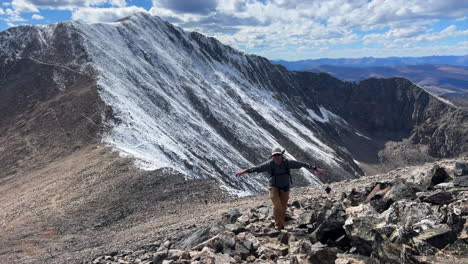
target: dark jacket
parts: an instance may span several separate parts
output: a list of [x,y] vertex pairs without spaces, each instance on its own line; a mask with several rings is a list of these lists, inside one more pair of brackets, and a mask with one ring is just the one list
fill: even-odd
[[290,171],[292,169],[299,169],[305,167],[310,169],[317,168],[306,163],[294,160],[283,159],[283,161],[280,165],[276,165],[273,160],[270,160],[258,165],[248,169],[247,171],[248,173],[257,172],[257,173],[264,172],[269,172],[269,180],[270,186],[275,187],[282,188],[290,186],[290,176],[291,178]]

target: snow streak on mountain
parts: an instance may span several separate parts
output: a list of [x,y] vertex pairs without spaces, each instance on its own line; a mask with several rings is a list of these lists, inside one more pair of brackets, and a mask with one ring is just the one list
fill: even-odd
[[[25,58],[45,64],[57,66],[53,78],[59,88],[66,89],[68,83],[73,82],[66,73],[70,71],[95,76],[101,99],[112,108],[112,118],[107,118],[109,128],[103,136],[102,141],[116,149],[123,155],[135,158],[137,166],[147,170],[166,168],[180,172],[188,178],[216,178],[226,190],[239,195],[251,194],[266,188],[267,181],[265,177],[251,175],[241,178],[234,177],[234,172],[266,160],[272,147],[281,146],[290,151],[289,157],[319,165],[345,177],[355,177],[362,173],[344,149],[329,144],[334,141],[327,137],[322,127],[326,125],[343,127],[355,131],[344,120],[323,106],[304,103],[303,98],[289,98],[286,91],[297,89],[291,74],[282,67],[272,65],[264,58],[245,54],[195,32],[189,33],[144,12],[113,23],[103,24],[85,24],[77,22],[68,22],[45,26],[27,26],[4,32],[2,36],[3,61]],[[303,168],[299,174],[308,184],[320,184],[320,180]],[[22,47],[15,44],[18,39],[23,41]],[[32,41],[36,48],[31,50]]]

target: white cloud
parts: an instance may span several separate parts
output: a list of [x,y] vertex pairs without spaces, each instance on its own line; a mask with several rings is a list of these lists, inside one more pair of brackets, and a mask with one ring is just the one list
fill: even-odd
[[5,13],[5,12],[1,7],[0,9],[0,15],[6,14]]
[[36,14],[33,14],[31,18],[31,19],[36,20],[40,20],[44,19],[44,17],[40,15]]
[[[332,45],[343,45],[364,40],[368,44],[377,43],[390,48],[425,41],[431,38],[439,39],[448,36],[448,31],[444,33],[429,32],[428,26],[442,18],[457,19],[468,13],[468,5],[466,1],[450,0],[441,1],[437,0],[422,1],[418,0],[335,0],[321,1],[299,0],[292,1],[286,0],[249,1],[233,0],[198,0],[199,7],[189,6],[182,6],[184,1],[153,0],[153,6],[149,13],[159,16],[188,30],[195,30],[217,38],[226,44],[242,47],[262,49],[267,46],[272,51],[286,46],[298,48],[305,47],[318,49]],[[376,29],[387,31],[383,33],[375,33],[365,36],[367,31]],[[461,34],[457,30],[452,34]]]
[[5,20],[5,21],[10,22],[23,22],[27,20],[23,18],[22,17],[20,12],[12,9],[11,8],[7,8],[5,11],[8,17]]
[[81,8],[77,9],[72,12],[72,20],[79,20],[92,23],[103,22],[112,22],[124,17],[140,12],[147,12],[144,8],[133,6],[128,7],[116,8]]
[[27,0],[13,0],[12,2],[12,6],[15,11],[20,12],[31,12],[35,13],[40,11],[39,10],[36,6],[36,5]]
[[402,43],[405,45],[413,45],[422,42],[432,42],[441,40],[450,37],[463,36],[468,35],[468,30],[457,30],[457,25],[451,25],[439,32],[431,32],[427,29],[422,28],[418,27],[403,29],[391,29],[384,33],[380,34],[369,34],[363,37],[363,43],[366,44],[375,44],[373,43],[381,44],[385,46],[389,46],[394,45],[398,43]]

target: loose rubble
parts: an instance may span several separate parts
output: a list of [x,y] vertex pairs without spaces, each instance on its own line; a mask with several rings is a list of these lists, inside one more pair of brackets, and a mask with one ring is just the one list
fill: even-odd
[[321,264],[400,263],[451,263],[468,263],[468,189],[461,178],[468,177],[468,163],[457,162],[453,168],[435,166],[423,172],[419,171],[396,177],[381,178],[374,182],[362,185],[342,193],[335,193],[332,184],[322,196],[305,196],[301,199],[291,201],[288,210],[286,229],[275,230],[270,205],[262,205],[243,212],[234,207],[217,223],[165,241],[160,241],[141,250],[130,252],[115,252],[97,258],[91,263],[141,263],[148,264],[223,263],[263,263],[296,264],[306,263]]

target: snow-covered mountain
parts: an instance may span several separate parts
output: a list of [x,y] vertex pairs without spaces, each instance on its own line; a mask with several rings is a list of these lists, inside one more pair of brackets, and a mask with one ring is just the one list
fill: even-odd
[[[272,147],[279,146],[287,149],[289,157],[315,164],[327,170],[326,178],[319,179],[304,168],[296,175],[298,184],[318,184],[322,181],[338,180],[358,177],[364,174],[352,153],[357,150],[343,144],[344,139],[360,144],[375,144],[371,136],[352,123],[363,123],[355,117],[359,109],[346,109],[332,102],[340,102],[358,87],[353,84],[342,82],[322,74],[289,72],[283,67],[271,64],[267,59],[253,55],[248,55],[195,32],[186,32],[156,17],[140,13],[113,23],[99,24],[86,24],[78,22],[67,22],[43,26],[22,26],[0,33],[0,72],[4,81],[12,71],[22,71],[28,65],[51,68],[40,75],[51,82],[40,86],[38,94],[47,91],[55,96],[81,85],[85,77],[95,81],[99,97],[107,107],[96,108],[102,120],[100,137],[104,144],[111,146],[125,156],[134,158],[137,166],[146,170],[162,169],[181,173],[188,179],[216,179],[226,190],[239,195],[253,194],[266,188],[266,179],[255,175],[239,178],[234,177],[234,172],[266,160]],[[23,109],[4,106],[3,119],[8,121],[9,116],[22,113]],[[14,92],[9,94],[12,103],[20,101]],[[412,84],[403,82],[403,89],[415,89]],[[21,70],[16,67],[23,64]]]

